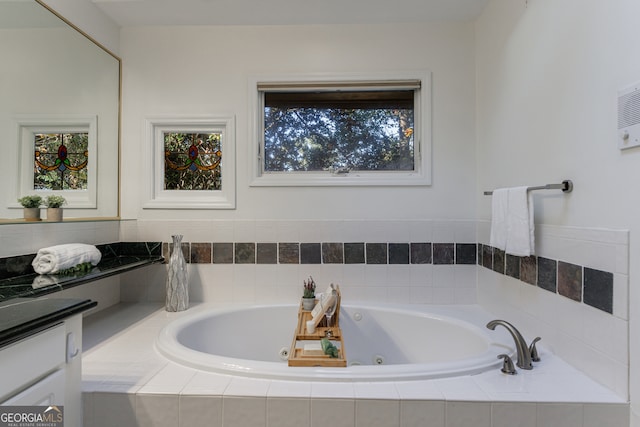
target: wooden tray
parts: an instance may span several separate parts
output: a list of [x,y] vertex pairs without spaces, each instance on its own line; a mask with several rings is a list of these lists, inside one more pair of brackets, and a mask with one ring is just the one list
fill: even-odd
[[[298,311],[298,320],[290,350],[288,362],[288,366],[309,367],[319,366],[324,367],[347,367],[344,343],[341,330],[339,326],[339,317],[341,296],[338,288],[337,295],[337,305],[335,314],[332,319],[333,327],[327,328],[324,316],[320,321],[313,334],[309,334],[306,329],[306,322],[312,319],[311,312],[303,309],[301,304]],[[338,349],[339,357],[333,358],[328,355],[308,355],[304,353],[304,348],[297,346],[305,341],[319,341],[325,337],[327,329],[332,329],[332,334],[329,339],[335,344]]]

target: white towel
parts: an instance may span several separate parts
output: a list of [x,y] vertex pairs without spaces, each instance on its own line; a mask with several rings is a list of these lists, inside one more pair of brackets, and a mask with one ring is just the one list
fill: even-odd
[[507,253],[518,256],[529,256],[533,254],[535,246],[534,233],[533,196],[527,191],[527,187],[516,187],[505,189],[498,189],[493,192],[492,209],[492,220],[490,245],[503,250]]
[[509,188],[509,207],[507,219],[507,242],[505,252],[517,256],[529,256],[533,254],[535,246],[534,235],[534,221],[533,194],[527,191],[527,187]]
[[36,273],[41,274],[53,274],[76,266],[88,262],[95,266],[101,261],[101,253],[95,246],[86,244],[73,243],[54,246],[40,249],[33,260],[32,265]]
[[509,192],[507,188],[501,188],[493,191],[492,198],[492,218],[491,223],[490,246],[503,250],[506,250],[507,235],[508,196]]

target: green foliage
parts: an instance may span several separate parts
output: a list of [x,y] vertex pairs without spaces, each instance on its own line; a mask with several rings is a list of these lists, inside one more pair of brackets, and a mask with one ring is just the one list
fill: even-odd
[[44,203],[46,207],[51,208],[59,208],[66,204],[66,200],[63,196],[55,195],[50,195],[45,198]]
[[73,275],[81,273],[86,273],[90,271],[93,267],[93,266],[90,261],[85,263],[82,263],[68,269],[58,271],[56,274],[61,275]]
[[37,208],[41,206],[42,202],[42,197],[38,195],[32,195],[28,196],[24,196],[18,199],[18,202],[25,208]]
[[335,168],[345,168],[364,171],[414,170],[413,121],[413,109],[374,108],[370,109],[314,108],[301,108],[267,107],[265,111],[265,171],[320,171]]

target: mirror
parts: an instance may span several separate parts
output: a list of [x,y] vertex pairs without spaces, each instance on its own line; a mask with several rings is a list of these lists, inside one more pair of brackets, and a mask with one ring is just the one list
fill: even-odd
[[[3,190],[0,199],[0,222],[23,222],[23,209],[16,199],[27,195],[38,194],[44,197],[50,194],[61,194],[67,201],[64,211],[65,220],[96,219],[116,219],[119,215],[119,132],[120,110],[120,59],[72,26],[36,0],[0,0],[0,143],[2,149],[0,174]],[[69,178],[69,168],[59,167],[51,174],[60,177],[60,184],[50,188],[42,188],[42,177],[35,177],[35,139],[38,134],[63,134],[72,132],[86,133],[88,141],[85,160],[87,164],[83,181],[82,188],[69,189],[71,180],[80,181],[79,177]],[[62,157],[57,151],[51,155],[46,166],[51,166]]]

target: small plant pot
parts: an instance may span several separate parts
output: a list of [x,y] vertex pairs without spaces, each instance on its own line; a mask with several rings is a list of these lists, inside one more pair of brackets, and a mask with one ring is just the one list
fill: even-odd
[[23,208],[23,214],[24,220],[30,222],[41,221],[41,212],[40,208]]
[[315,304],[315,298],[302,298],[302,301],[303,309],[307,311],[311,311],[314,308]]
[[63,217],[63,209],[61,208],[47,208],[47,221],[50,222],[58,222],[62,221]]

